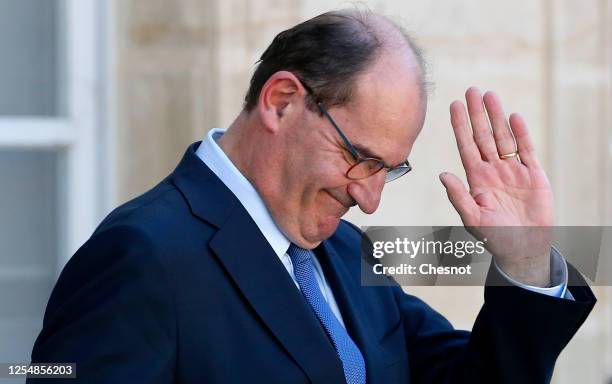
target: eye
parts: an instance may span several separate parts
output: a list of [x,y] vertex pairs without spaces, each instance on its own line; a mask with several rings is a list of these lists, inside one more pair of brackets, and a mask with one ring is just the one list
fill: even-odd
[[342,146],[342,153],[344,158],[347,162],[347,163],[351,164],[351,165],[355,163],[356,161],[352,154],[351,153],[346,147]]

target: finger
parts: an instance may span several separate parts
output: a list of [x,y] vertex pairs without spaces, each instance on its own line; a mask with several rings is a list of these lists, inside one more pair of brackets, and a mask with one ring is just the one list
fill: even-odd
[[451,121],[459,152],[463,165],[466,171],[474,166],[478,162],[482,161],[480,153],[477,147],[468,124],[468,119],[465,107],[461,101],[454,101],[450,107]]
[[542,168],[535,153],[535,148],[528,131],[527,125],[524,120],[519,114],[513,113],[509,119],[511,129],[516,140],[519,155],[521,162],[530,168]]
[[499,160],[499,156],[484,108],[482,97],[480,90],[476,87],[470,87],[465,94],[469,114],[473,132],[474,139],[483,159],[487,161],[494,161]]
[[439,176],[442,183],[446,189],[447,195],[451,203],[459,214],[463,222],[467,226],[472,226],[477,225],[478,222],[479,208],[472,196],[471,196],[462,182],[456,175],[446,172],[444,172]]
[[[501,101],[495,93],[491,92],[486,92],[483,97],[484,103],[492,128],[494,138],[499,156],[514,153],[517,149],[513,135],[505,115]],[[508,158],[515,162],[516,160],[512,158]]]

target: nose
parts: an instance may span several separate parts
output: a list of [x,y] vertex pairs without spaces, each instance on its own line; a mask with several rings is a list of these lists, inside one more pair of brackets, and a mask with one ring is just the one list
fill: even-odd
[[386,172],[383,170],[367,178],[353,181],[347,186],[347,191],[351,197],[355,200],[361,210],[365,213],[370,214],[376,211],[379,205],[382,191],[384,187]]

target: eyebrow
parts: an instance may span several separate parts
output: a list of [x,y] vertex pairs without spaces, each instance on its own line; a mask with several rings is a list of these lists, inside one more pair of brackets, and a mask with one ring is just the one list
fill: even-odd
[[365,146],[359,144],[351,143],[355,149],[357,149],[358,152],[367,157],[377,158],[378,159],[382,159],[382,157],[374,153],[372,150]]
[[352,145],[356,148],[360,154],[367,156],[365,157],[375,158],[383,161],[385,165],[389,166],[393,168],[396,165],[389,165],[383,158],[383,157],[375,153],[369,148],[365,146],[358,144],[354,144]]
[[367,157],[374,158],[382,160],[384,163],[392,168],[394,168],[405,164],[405,160],[397,164],[393,165],[389,164],[384,160],[382,158],[382,157],[376,154],[370,149],[367,147],[360,144],[351,143],[356,150],[361,154]]

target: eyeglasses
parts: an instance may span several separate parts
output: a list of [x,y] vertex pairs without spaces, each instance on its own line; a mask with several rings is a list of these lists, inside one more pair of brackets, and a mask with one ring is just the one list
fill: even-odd
[[[387,165],[384,161],[378,158],[363,156],[350,142],[346,136],[328,112],[322,103],[315,100],[318,107],[322,114],[328,119],[342,139],[346,148],[351,155],[355,163],[347,170],[346,177],[352,180],[366,179],[382,170],[386,170],[385,179],[385,183],[395,180],[411,171],[412,167],[407,159],[399,165],[393,166]],[[300,80],[308,93],[314,97],[312,89]]]

